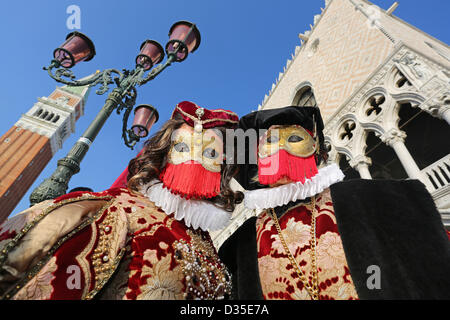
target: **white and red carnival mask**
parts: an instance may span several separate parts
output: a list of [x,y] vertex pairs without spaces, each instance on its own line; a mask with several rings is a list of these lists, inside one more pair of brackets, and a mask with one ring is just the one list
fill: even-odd
[[[218,128],[235,128],[239,121],[237,114],[228,110],[218,109],[210,110],[200,107],[193,102],[183,101],[176,106],[172,114],[171,119],[183,119],[185,123],[179,129],[175,130],[171,138],[172,145],[167,157],[167,161],[159,177],[164,187],[172,193],[187,199],[201,199],[214,197],[220,193],[221,177],[221,167],[224,152],[222,135]],[[111,187],[127,187],[128,167],[114,183]]]
[[208,110],[188,101],[184,101],[177,105],[171,117],[181,116],[186,123],[172,135],[172,147],[168,155],[168,161],[160,176],[163,185],[173,193],[181,196],[187,199],[191,198],[195,199],[210,198],[216,196],[220,193],[221,177],[221,165],[223,161],[224,148],[223,147],[223,138],[217,127],[230,128],[235,127],[238,123],[238,116],[231,111],[220,109]]
[[213,129],[200,130],[198,126],[195,131],[189,125],[185,124],[179,129],[175,131],[172,139],[173,143],[168,155],[168,162],[161,174],[160,179],[165,187],[175,194],[182,196],[187,199],[193,198],[195,199],[216,197],[220,192],[221,176],[221,166],[223,162],[223,141],[220,132]]
[[308,131],[298,125],[292,125],[288,126],[271,126],[264,136],[261,137],[258,149],[258,178],[260,183],[266,185],[274,185],[281,182],[285,183],[294,182],[299,182],[304,183],[306,179],[310,179],[318,173],[315,157],[314,155],[318,144]]

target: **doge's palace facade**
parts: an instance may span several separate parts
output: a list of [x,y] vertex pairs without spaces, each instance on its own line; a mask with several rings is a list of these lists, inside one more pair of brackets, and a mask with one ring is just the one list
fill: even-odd
[[[433,197],[440,212],[445,226],[450,227],[450,52],[448,46],[393,15],[397,2],[385,11],[366,0],[326,0],[322,12],[314,17],[314,24],[311,29],[299,35],[300,43],[257,109],[277,108],[292,105],[304,106],[313,105],[319,106],[325,122],[325,137],[329,150],[329,160],[339,163],[347,178],[384,179],[418,179],[423,182]],[[259,213],[246,210],[240,204],[235,211],[230,226],[212,235],[216,246],[220,246],[248,217]]]

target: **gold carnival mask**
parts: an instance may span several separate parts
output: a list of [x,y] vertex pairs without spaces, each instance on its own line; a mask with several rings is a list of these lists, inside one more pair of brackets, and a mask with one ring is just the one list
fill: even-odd
[[213,172],[220,172],[223,161],[223,142],[221,136],[215,130],[211,129],[202,130],[201,132],[195,131],[190,127],[184,127],[175,131],[173,138],[173,142],[168,158],[169,163],[177,165],[189,161],[195,161],[199,163],[207,170]]
[[261,139],[258,149],[258,155],[261,159],[277,153],[281,149],[285,150],[292,155],[305,158],[310,156],[316,151],[316,143],[311,135],[302,127],[298,125],[291,126],[271,126],[269,129]]

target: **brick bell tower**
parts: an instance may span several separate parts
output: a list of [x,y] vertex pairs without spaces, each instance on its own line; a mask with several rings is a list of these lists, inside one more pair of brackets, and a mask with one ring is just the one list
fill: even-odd
[[84,113],[84,108],[90,89],[86,87],[74,87],[65,86],[59,87],[48,97],[38,98],[38,102],[11,127],[0,139],[0,223],[7,218],[53,156],[61,148],[63,143],[75,129],[75,123]]

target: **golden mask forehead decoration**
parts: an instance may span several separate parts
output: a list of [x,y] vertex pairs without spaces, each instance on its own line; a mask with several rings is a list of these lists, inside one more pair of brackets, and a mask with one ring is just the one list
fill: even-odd
[[195,123],[194,128],[194,132],[198,134],[202,133],[203,129],[203,124],[201,120],[204,114],[204,108],[198,108],[195,112],[197,119],[194,123]]
[[281,149],[282,149],[295,156],[306,158],[314,154],[319,143],[302,127],[298,125],[293,125],[291,126],[273,126],[261,137],[258,149],[258,155],[261,159],[277,153]]
[[208,129],[200,131],[190,129],[180,129],[175,132],[171,148],[168,155],[168,162],[174,164],[179,164],[191,161],[195,161],[201,164],[206,169],[212,172],[220,172],[223,161],[223,142],[220,133],[212,129]]

